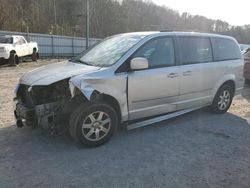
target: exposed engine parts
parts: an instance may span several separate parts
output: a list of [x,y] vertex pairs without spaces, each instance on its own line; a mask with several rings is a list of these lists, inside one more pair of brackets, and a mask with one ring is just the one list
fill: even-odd
[[49,129],[53,130],[57,129],[58,124],[63,124],[70,110],[69,108],[69,104],[71,97],[69,88],[68,79],[46,86],[36,86],[32,87],[21,84],[18,89],[17,94],[17,98],[15,99],[17,104],[16,108],[15,113],[19,127],[22,127],[24,122],[27,125],[34,127],[38,125],[45,129]]

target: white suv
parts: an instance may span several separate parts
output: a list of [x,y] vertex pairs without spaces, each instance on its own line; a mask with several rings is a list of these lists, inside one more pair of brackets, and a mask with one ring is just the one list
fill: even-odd
[[72,60],[46,66],[27,73],[21,79],[16,91],[15,99],[16,105],[15,114],[18,127],[22,127],[24,123],[31,126],[40,126],[58,130],[65,123],[72,137],[78,142],[87,146],[96,146],[104,143],[110,139],[118,125],[125,124],[130,129],[143,126],[188,112],[208,105],[213,113],[225,113],[230,106],[234,96],[244,85],[243,72],[243,60],[238,43],[231,37],[210,34],[187,32],[143,32],[141,33],[128,33],[109,37]]

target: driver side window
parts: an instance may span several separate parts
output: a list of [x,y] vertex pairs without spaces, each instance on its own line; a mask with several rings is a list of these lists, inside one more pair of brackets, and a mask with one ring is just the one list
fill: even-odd
[[173,39],[170,37],[160,37],[162,38],[157,38],[150,41],[143,45],[133,56],[133,58],[140,57],[145,58],[148,60],[149,64],[149,68],[158,68],[163,67],[174,66],[175,64],[175,59],[174,48]]

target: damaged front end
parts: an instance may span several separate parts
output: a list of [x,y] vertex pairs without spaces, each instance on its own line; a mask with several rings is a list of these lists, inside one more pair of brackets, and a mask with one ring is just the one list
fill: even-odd
[[55,130],[59,128],[58,126],[64,124],[68,122],[69,113],[70,111],[70,107],[69,102],[71,98],[71,95],[69,87],[69,78],[61,81],[54,83],[50,85],[32,86],[21,84],[17,88],[14,100],[15,104],[15,108],[14,112],[18,127],[22,127],[24,125],[35,127],[40,126],[47,129]]

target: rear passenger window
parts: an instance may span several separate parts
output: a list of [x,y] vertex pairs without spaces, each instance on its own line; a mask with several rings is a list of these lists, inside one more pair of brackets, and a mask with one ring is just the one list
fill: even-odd
[[229,39],[219,38],[213,38],[212,41],[213,45],[213,49],[215,61],[220,61],[236,59],[241,59],[242,57],[239,46],[233,41]]
[[179,37],[180,50],[181,60],[182,64],[186,65],[188,64],[203,63],[208,62],[212,62],[213,58],[212,54],[212,50],[210,40],[209,38],[198,37],[194,37],[184,36],[183,37]]

